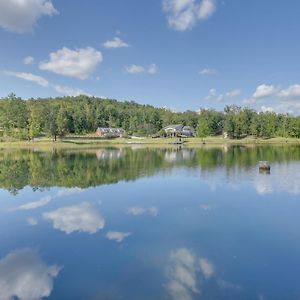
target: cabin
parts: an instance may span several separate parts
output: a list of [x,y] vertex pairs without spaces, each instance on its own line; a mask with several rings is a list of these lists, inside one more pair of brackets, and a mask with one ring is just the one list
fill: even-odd
[[106,128],[98,127],[96,131],[96,135],[99,137],[112,138],[124,137],[126,135],[126,131],[124,129],[120,128]]
[[195,135],[195,130],[193,127],[189,126],[184,126],[181,124],[177,124],[175,125],[169,125],[163,128],[163,130],[167,136],[178,137],[184,136],[185,137],[194,137]]

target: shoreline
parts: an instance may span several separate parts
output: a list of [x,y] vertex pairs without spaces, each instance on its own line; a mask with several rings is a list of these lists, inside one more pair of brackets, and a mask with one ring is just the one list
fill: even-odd
[[209,137],[202,140],[201,138],[186,138],[181,140],[185,143],[178,143],[178,138],[144,138],[140,137],[130,139],[120,138],[112,140],[104,140],[72,139],[62,139],[55,142],[49,139],[43,139],[31,142],[25,141],[10,141],[0,142],[0,150],[11,149],[55,149],[86,148],[109,147],[125,147],[123,146],[132,147],[172,147],[176,146],[193,147],[220,146],[243,145],[255,146],[264,145],[277,145],[296,144],[300,144],[300,139],[292,138],[276,138],[264,139],[246,138],[238,140],[222,138],[223,137]]

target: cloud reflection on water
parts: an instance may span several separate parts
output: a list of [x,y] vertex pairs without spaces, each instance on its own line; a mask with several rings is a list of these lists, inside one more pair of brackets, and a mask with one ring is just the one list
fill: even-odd
[[29,210],[34,209],[45,206],[46,205],[50,202],[52,198],[50,196],[46,196],[37,201],[27,203],[19,206],[15,208],[11,209],[11,211],[24,210]]
[[158,214],[158,210],[157,207],[151,207],[147,208],[138,206],[134,206],[129,208],[128,207],[127,213],[135,216],[140,215],[147,213],[150,215],[155,216],[159,215]]
[[178,300],[189,300],[193,299],[193,294],[200,294],[200,288],[197,282],[197,272],[199,272],[197,261],[197,257],[186,248],[182,248],[171,252],[169,262],[167,269],[167,275],[168,281],[166,287],[169,293],[173,299]]
[[13,251],[0,260],[0,299],[3,300],[17,299],[24,300],[38,300],[44,297],[49,297],[53,288],[53,281],[58,275],[62,267],[55,265],[48,265],[44,262],[41,259],[35,251],[28,249],[23,249],[19,250]]
[[26,219],[28,220],[26,220],[29,225],[34,226],[38,224],[38,223],[37,219],[30,217],[28,218]]
[[76,188],[62,188],[53,196],[48,195],[44,197],[43,196],[40,200],[27,203],[21,205],[17,207],[10,209],[10,211],[29,210],[39,208],[45,206],[50,203],[53,199],[63,197],[72,195],[76,194],[81,193],[85,190],[84,189]]
[[195,298],[199,299],[205,287],[205,283],[211,280],[215,290],[216,294],[220,293],[226,289],[232,291],[237,292],[241,292],[241,287],[235,284],[225,280],[218,276],[213,265],[207,258],[198,256],[188,249],[186,248],[181,248],[171,251],[166,269],[166,277],[167,281],[165,287],[172,299],[177,300],[191,300]]
[[91,204],[87,202],[84,202],[80,204],[63,207],[51,212],[47,212],[43,214],[43,218],[46,220],[52,221],[54,228],[62,231],[68,234],[76,231],[81,232],[86,232],[91,234],[95,233],[99,230],[104,228],[105,223],[105,219],[101,216],[99,212],[93,208]]

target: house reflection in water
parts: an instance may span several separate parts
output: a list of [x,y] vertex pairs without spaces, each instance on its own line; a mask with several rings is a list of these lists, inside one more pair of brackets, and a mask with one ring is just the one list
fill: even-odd
[[106,160],[115,159],[119,159],[123,157],[124,157],[125,153],[124,149],[101,149],[96,151],[96,156],[98,160]]
[[168,150],[165,154],[165,161],[172,163],[175,162],[186,160],[190,160],[194,158],[195,154],[195,149],[186,149],[176,148],[178,149],[174,149]]

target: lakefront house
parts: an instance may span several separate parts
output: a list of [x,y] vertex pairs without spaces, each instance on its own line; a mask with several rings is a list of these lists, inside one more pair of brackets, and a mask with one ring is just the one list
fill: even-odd
[[163,130],[167,136],[174,136],[172,137],[180,136],[184,136],[191,137],[195,136],[195,131],[193,127],[189,126],[185,126],[181,124],[178,124],[174,125],[169,125],[163,128]]
[[98,127],[96,131],[96,135],[99,137],[116,138],[120,137],[124,137],[126,135],[126,131],[124,129],[120,128],[108,128]]

